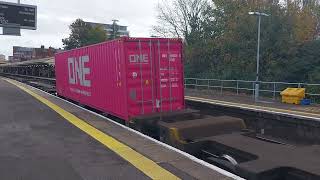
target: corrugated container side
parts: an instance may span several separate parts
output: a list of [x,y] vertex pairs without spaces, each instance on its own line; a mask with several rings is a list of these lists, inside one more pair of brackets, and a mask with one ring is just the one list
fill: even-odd
[[127,62],[127,84],[129,96],[128,95],[129,115],[134,116],[159,112],[167,112],[181,110],[184,108],[184,88],[182,54],[182,45],[181,41],[169,39],[136,39],[130,40],[130,39],[125,42],[125,55],[130,58]]
[[120,56],[121,52],[122,41],[110,41],[112,42],[103,43],[92,46],[82,48],[69,51],[62,53],[56,54],[55,60],[56,62],[56,85],[58,94],[81,103],[97,109],[117,116],[121,118],[127,119],[126,90],[120,82],[124,80],[121,75],[125,73],[125,67],[121,65],[123,61]]
[[126,120],[136,116],[161,112],[168,112],[184,109],[184,90],[182,52],[182,45],[181,40],[172,39],[136,38],[123,38],[107,42],[60,53],[55,55],[56,66],[57,94],[119,117]]

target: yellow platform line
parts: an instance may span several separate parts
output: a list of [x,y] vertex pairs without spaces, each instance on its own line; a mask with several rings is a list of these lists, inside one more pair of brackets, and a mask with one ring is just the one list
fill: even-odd
[[120,156],[152,179],[169,179],[167,180],[176,179],[181,179],[176,176],[170,172],[166,170],[153,161],[147,158],[141,154],[137,152],[128,146],[107,135],[101,131],[97,129],[80,119],[74,115],[66,111],[57,105],[39,95],[28,89],[20,85],[16,82],[8,79],[4,79],[14,85],[18,87],[32,96],[55,111],[65,119],[95,139]]
[[287,113],[294,115],[297,115],[308,116],[312,118],[320,118],[320,114],[310,113],[306,112],[289,110],[277,108],[268,107],[252,105],[240,103],[236,103],[224,101],[216,100],[212,99],[198,98],[200,97],[185,96],[186,99],[193,100],[197,101],[210,103],[219,105],[219,104],[223,105],[240,107],[249,108],[259,110],[265,110],[274,112]]

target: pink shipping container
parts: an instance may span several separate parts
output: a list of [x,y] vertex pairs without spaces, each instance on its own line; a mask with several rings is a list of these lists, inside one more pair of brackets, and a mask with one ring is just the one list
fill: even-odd
[[129,120],[135,117],[149,115],[161,112],[170,112],[184,110],[184,98],[183,63],[182,56],[182,43],[180,39],[152,38],[121,38],[118,39],[59,53],[55,55],[56,88],[58,95],[68,98],[125,120]]

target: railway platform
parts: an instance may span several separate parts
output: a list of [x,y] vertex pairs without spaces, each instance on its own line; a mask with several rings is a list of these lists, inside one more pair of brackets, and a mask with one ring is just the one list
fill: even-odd
[[293,116],[310,118],[320,120],[320,105],[312,104],[314,105],[294,105],[281,103],[279,100],[273,100],[265,98],[261,98],[258,102],[255,102],[252,96],[228,94],[212,93],[211,91],[205,90],[185,89],[185,99],[188,100],[202,102],[206,102],[212,104],[240,108],[246,110],[251,110],[255,111],[268,112],[278,114],[284,114]]
[[1,141],[0,148],[0,173],[1,179],[30,179],[34,180],[39,179],[66,179],[70,180],[75,179],[164,179],[241,179],[241,178],[221,169],[143,135],[137,132],[110,120],[105,117],[70,103],[64,100],[13,80],[0,78],[0,137]]

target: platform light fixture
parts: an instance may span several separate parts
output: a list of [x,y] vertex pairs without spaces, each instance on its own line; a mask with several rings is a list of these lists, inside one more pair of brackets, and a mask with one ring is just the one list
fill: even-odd
[[259,65],[260,49],[260,39],[261,23],[261,17],[263,16],[268,17],[269,15],[265,13],[257,12],[250,12],[248,14],[250,15],[254,15],[258,17],[258,34],[257,51],[257,55],[256,62],[257,60],[256,67],[257,65],[256,70],[256,75],[255,92],[255,101],[258,101],[259,97]]
[[116,29],[117,31],[116,27],[117,25],[118,27],[117,22],[119,22],[119,20],[115,19],[111,20],[113,21],[113,39],[116,39]]

